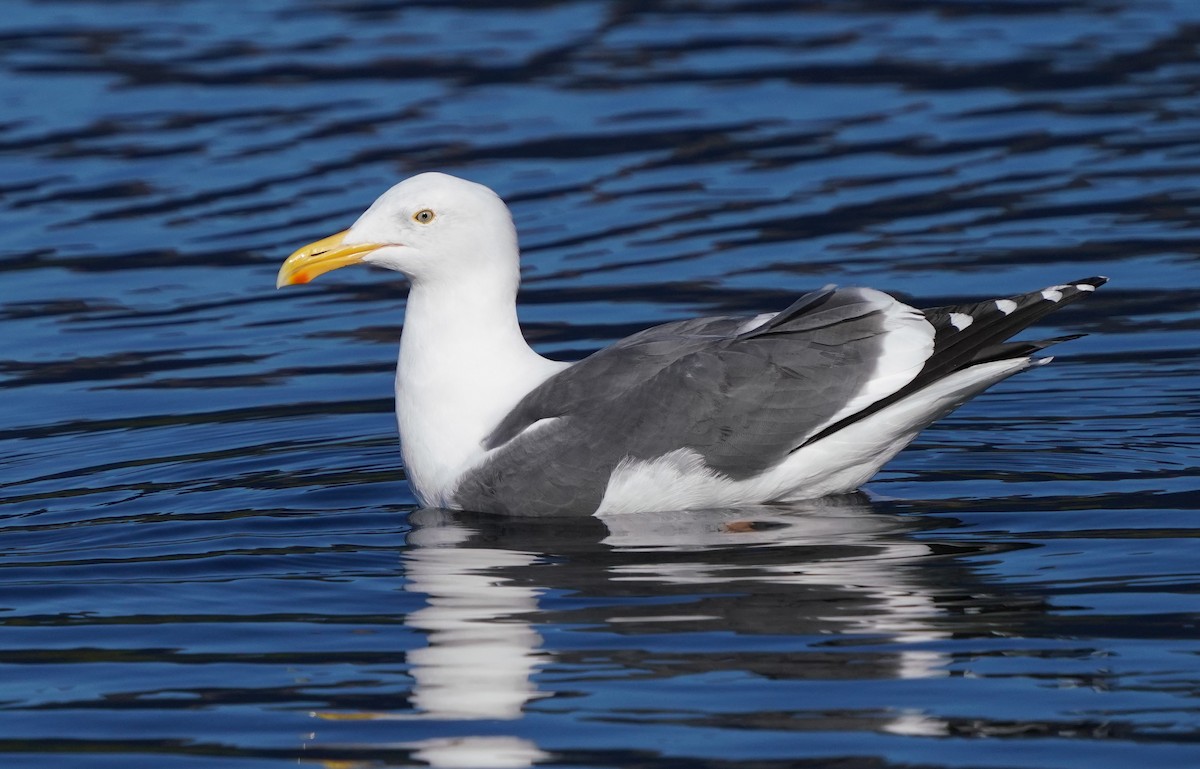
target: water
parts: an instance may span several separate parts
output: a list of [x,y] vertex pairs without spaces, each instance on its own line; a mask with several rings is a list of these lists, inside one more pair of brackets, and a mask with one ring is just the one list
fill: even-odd
[[[4,403],[0,418],[0,765],[7,767],[545,766],[664,767],[1192,767],[1200,765],[1198,330],[1200,326],[1200,5],[1187,0],[854,3],[620,2],[440,3],[12,0],[0,25],[0,310]],[[1047,367],[1009,381],[928,431],[858,496],[794,508],[548,525],[415,510],[396,449],[389,394],[404,284],[392,273],[347,269],[295,290],[272,290],[277,263],[295,247],[342,228],[394,180],[435,168],[493,185],[513,205],[525,249],[524,324],[541,352],[570,359],[652,323],[703,313],[768,311],[825,282],[872,285],[932,304],[1013,293],[1097,273],[1113,283],[1041,325],[1047,334],[1085,333]]]

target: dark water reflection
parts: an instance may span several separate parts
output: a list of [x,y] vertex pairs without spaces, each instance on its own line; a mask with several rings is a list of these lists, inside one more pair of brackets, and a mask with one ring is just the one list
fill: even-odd
[[[56,767],[378,765],[729,767],[1195,767],[1200,761],[1198,630],[1200,230],[1200,5],[1189,0],[840,2],[431,2],[14,0],[0,22],[0,382],[0,765]],[[525,251],[524,328],[541,352],[570,359],[656,322],[702,313],[760,313],[826,282],[872,285],[931,304],[1016,292],[1096,273],[1113,278],[1102,292],[1048,320],[1048,335],[1083,333],[1052,365],[1010,381],[927,432],[859,496],[810,506],[548,525],[414,509],[395,447],[390,382],[405,286],[390,273],[339,274],[291,293],[271,290],[278,261],[295,246],[341,228],[397,178],[436,168],[491,184],[513,205]]]
[[[857,734],[869,742],[880,735],[904,736],[918,746],[967,761],[976,753],[969,740],[980,737],[1163,740],[1161,720],[1099,708],[1096,694],[1129,684],[1145,670],[1123,672],[1112,651],[1076,637],[1075,623],[1049,619],[1058,611],[1042,592],[989,577],[984,564],[1032,545],[956,535],[954,518],[923,516],[858,496],[785,507],[617,518],[560,525],[432,510],[414,512],[405,560],[406,590],[424,594],[425,605],[406,618],[425,638],[405,656],[413,686],[403,703],[373,702],[391,709],[316,714],[329,724],[315,730],[313,745],[371,754],[384,741],[402,743],[415,757],[437,765],[472,765],[501,754],[509,767],[552,759],[564,763],[641,763],[660,750],[663,760],[702,761],[693,747],[700,741],[735,756],[750,750],[768,762],[819,754]],[[1051,687],[1045,698],[1076,709],[1068,718],[1013,703],[966,714],[946,705],[1012,686]],[[619,746],[609,736],[581,751],[578,736],[547,731],[548,723],[564,718],[622,728]]]

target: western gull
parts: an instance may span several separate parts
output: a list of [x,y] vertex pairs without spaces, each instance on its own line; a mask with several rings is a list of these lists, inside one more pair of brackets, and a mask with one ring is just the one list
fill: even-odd
[[783,311],[751,317],[707,317],[668,323],[639,332],[574,363],[551,361],[530,349],[518,325],[519,250],[515,226],[506,204],[486,186],[440,173],[424,173],[401,182],[383,194],[349,229],[299,249],[280,267],[276,286],[306,283],[322,273],[358,262],[401,271],[410,281],[396,380],[396,411],[407,478],[417,499],[426,506],[525,516],[585,515],[728,507],[806,499],[852,491],[868,480],[925,427],[1004,378],[1051,360],[1033,353],[1079,335],[1012,343],[1008,339],[1041,317],[1096,290],[1107,278],[1092,277],[1002,299],[919,310],[875,289],[829,287],[803,295]]

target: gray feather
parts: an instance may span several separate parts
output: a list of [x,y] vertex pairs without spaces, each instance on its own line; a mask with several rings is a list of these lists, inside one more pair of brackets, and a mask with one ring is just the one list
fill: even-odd
[[[698,319],[662,325],[627,338],[561,372],[527,395],[487,438],[484,447],[495,450],[490,459],[463,479],[455,494],[456,503],[471,509],[502,509],[513,514],[546,515],[596,510],[614,468],[624,459],[648,461],[684,447],[699,453],[709,468],[734,480],[752,477],[781,462],[803,437],[828,420],[865,387],[875,368],[884,332],[883,316],[858,288],[809,294],[762,327],[738,335],[746,319],[723,317]],[[545,418],[557,421],[523,432]]]

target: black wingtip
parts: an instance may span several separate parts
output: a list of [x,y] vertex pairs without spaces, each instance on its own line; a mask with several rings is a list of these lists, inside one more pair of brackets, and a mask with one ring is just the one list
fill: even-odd
[[1095,288],[1105,285],[1110,279],[1106,276],[1094,276],[1076,280],[1069,283],[1066,285],[1089,285]]

